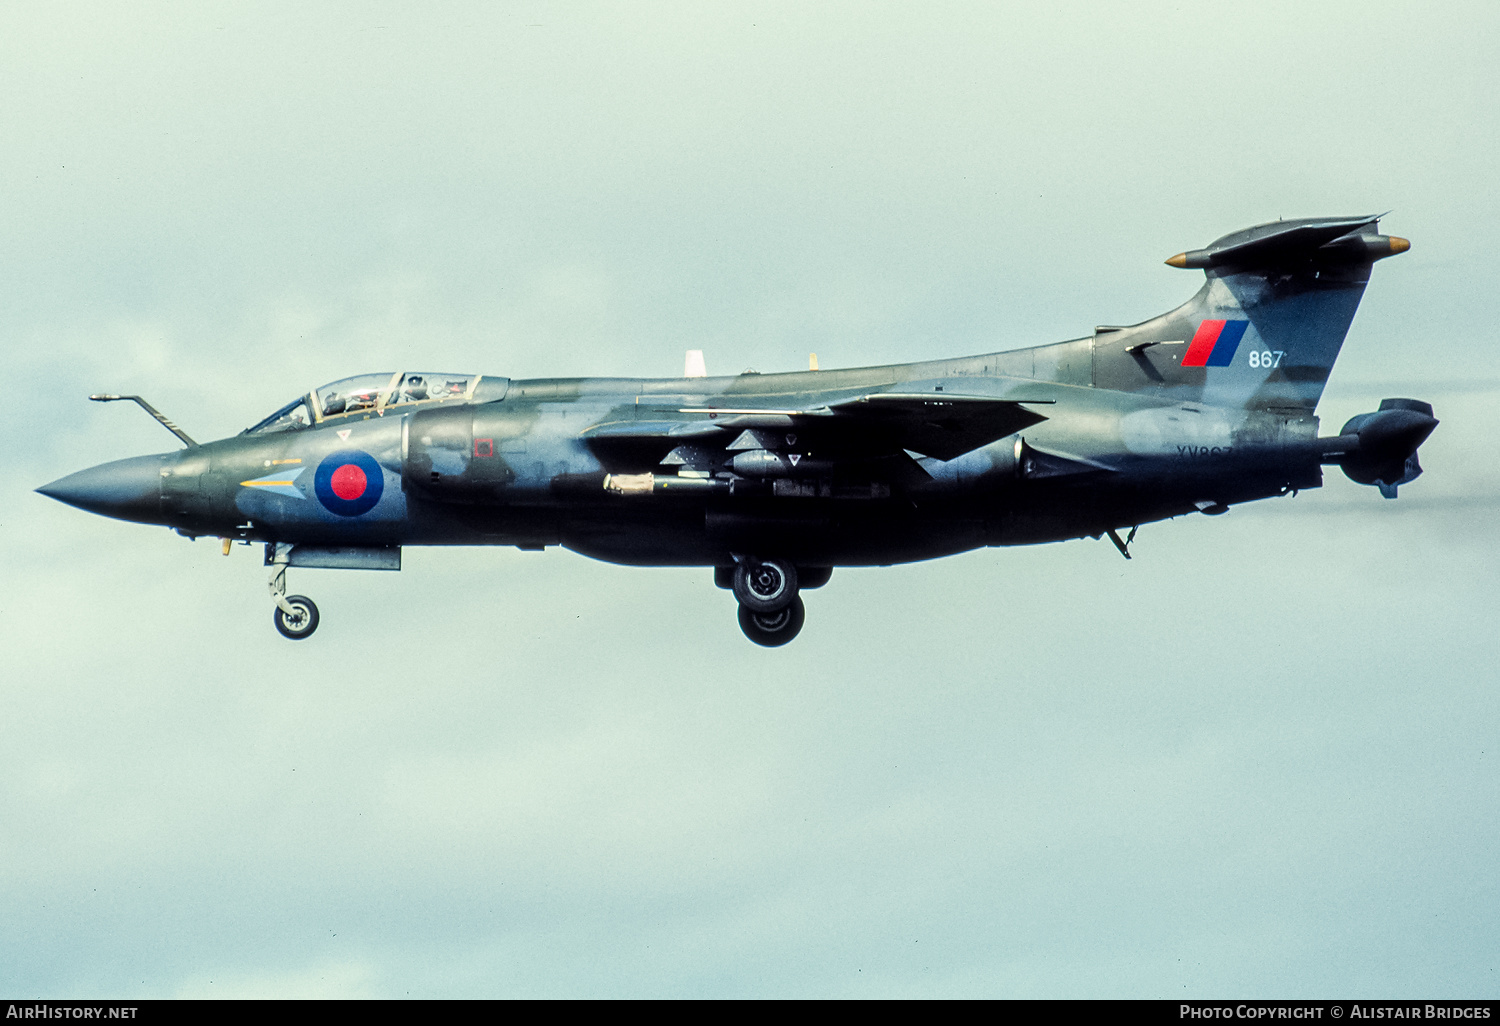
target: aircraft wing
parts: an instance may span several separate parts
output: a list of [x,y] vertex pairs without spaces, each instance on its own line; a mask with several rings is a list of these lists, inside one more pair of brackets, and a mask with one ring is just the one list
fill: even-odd
[[[816,450],[837,458],[872,459],[908,451],[946,461],[1046,419],[1046,415],[1028,407],[1053,403],[1051,399],[1010,399],[960,394],[879,392],[800,409],[698,406],[683,408],[679,413],[700,415],[706,419],[687,421],[623,421],[597,425],[582,432],[582,437],[606,463],[626,463],[636,466],[655,465],[679,445],[734,449],[760,447],[773,431],[801,436],[795,448]],[[741,441],[746,431],[754,432],[749,442]]]
[[[947,461],[1048,418],[1029,407],[1028,401],[979,396],[932,393],[872,393],[829,406],[844,430],[888,440],[891,446]],[[1039,400],[1039,404],[1050,405],[1054,400]]]

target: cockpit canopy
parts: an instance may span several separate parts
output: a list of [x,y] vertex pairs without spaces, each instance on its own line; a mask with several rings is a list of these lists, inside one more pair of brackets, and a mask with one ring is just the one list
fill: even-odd
[[417,404],[456,402],[488,402],[502,399],[508,389],[509,378],[466,374],[397,371],[354,376],[321,387],[293,401],[247,430],[245,434],[264,434],[301,429],[333,419],[379,417],[390,410],[406,410]]

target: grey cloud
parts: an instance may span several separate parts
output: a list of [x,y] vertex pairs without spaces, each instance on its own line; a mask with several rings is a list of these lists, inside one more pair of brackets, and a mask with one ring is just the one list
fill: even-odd
[[[0,36],[1,146],[0,343],[10,378],[0,522],[6,744],[0,750],[0,987],[15,995],[1379,995],[1482,996],[1494,993],[1496,503],[1492,347],[1496,14],[1490,5],[1021,6],[573,5],[453,5],[437,13],[373,6],[8,9]],[[1196,280],[1161,259],[1271,216],[1385,210],[1413,251],[1379,266],[1321,411],[1327,431],[1387,393],[1431,398],[1444,422],[1422,453],[1429,473],[1389,504],[1333,474],[1320,492],[1143,529],[1129,565],[1105,542],[980,552],[927,565],[841,572],[807,600],[817,627],[784,652],[752,651],[731,625],[731,602],[696,571],[618,569],[563,553],[414,550],[400,575],[300,572],[326,616],[317,638],[294,647],[273,634],[258,553],[86,517],[29,491],[77,467],[174,445],[140,412],[82,401],[93,390],[142,391],[193,434],[228,435],[322,380],[402,365],[527,375],[676,373],[685,348],[704,348],[711,369],[843,366],[1036,344],[1150,316],[1188,296]]]

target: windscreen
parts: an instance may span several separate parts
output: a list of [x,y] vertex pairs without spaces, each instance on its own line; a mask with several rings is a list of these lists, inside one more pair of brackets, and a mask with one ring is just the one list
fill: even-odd
[[304,398],[299,397],[252,427],[246,430],[245,434],[265,434],[302,429],[310,426],[311,418]]

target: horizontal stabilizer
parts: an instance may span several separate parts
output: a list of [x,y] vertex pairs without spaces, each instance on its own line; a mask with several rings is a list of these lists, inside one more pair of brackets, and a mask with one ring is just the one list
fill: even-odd
[[1377,228],[1380,215],[1347,218],[1304,218],[1263,224],[1224,236],[1205,248],[1177,254],[1166,261],[1171,267],[1203,269],[1220,268],[1252,269],[1295,265],[1309,262],[1332,263],[1368,263],[1409,249],[1408,240],[1379,234]]

